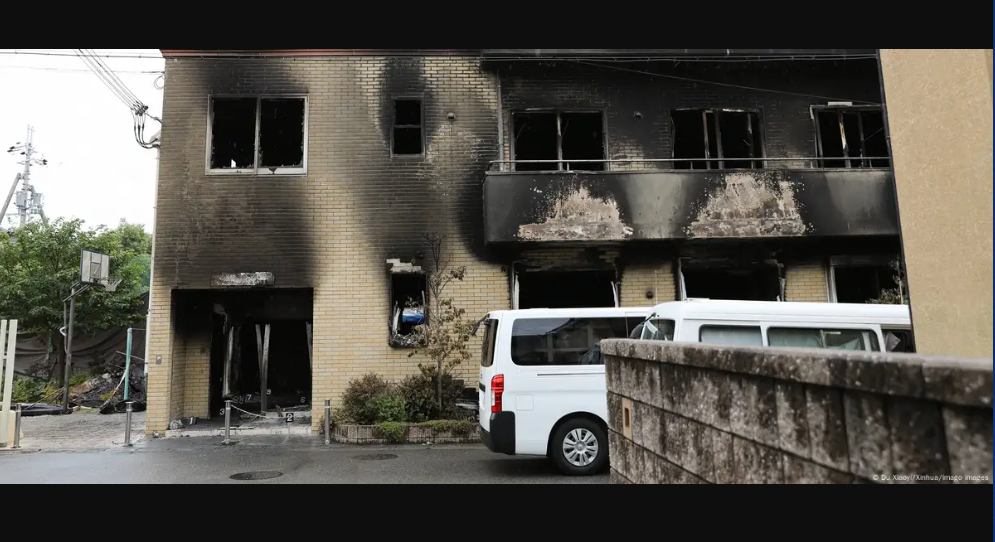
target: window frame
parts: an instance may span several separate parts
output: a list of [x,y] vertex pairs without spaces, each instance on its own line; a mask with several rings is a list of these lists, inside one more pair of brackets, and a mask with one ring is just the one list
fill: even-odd
[[[719,154],[716,162],[706,161],[706,170],[695,170],[691,167],[692,171],[725,170],[725,161],[759,163],[759,167],[749,169],[767,169],[766,136],[766,126],[764,112],[762,107],[738,108],[716,108],[680,107],[668,109],[667,114],[670,151],[670,157],[673,161],[672,167],[677,163],[675,142],[676,128],[671,114],[675,111],[700,111],[702,115],[702,125],[704,132],[705,155],[703,158],[707,160],[711,159],[706,118],[707,113],[718,114],[714,117],[716,135],[718,139],[715,146]],[[724,112],[735,113],[755,113],[758,119],[760,156],[755,156],[751,158],[728,158],[724,156],[721,143],[721,131],[718,124],[720,115]],[[680,161],[694,162],[696,159],[680,159]],[[717,164],[717,167],[712,167],[712,164]],[[752,122],[750,128],[752,132]]]
[[566,169],[563,156],[562,141],[563,137],[562,128],[562,114],[600,114],[602,125],[603,170],[601,172],[609,171],[610,161],[608,138],[608,121],[606,108],[545,108],[536,108],[509,109],[510,126],[509,143],[512,171],[517,171],[516,156],[516,114],[535,114],[550,113],[555,115],[557,128],[557,168],[553,170],[525,171],[529,173],[538,173],[543,174],[563,172],[584,172],[589,171],[598,172],[598,170]]
[[872,254],[874,255],[850,256],[834,256],[830,257],[827,267],[827,280],[828,298],[830,303],[838,303],[836,280],[836,267],[888,267],[895,258],[882,254]]
[[[836,111],[838,120],[842,127],[842,114],[846,111],[856,112],[875,111],[881,113],[883,125],[885,122],[883,106],[875,105],[829,104],[825,105],[810,105],[810,113],[815,133],[815,148],[818,166],[823,169],[891,169],[891,157],[888,157],[888,165],[881,167],[870,166],[871,161],[865,158],[859,158],[860,162],[869,164],[853,167],[850,162],[858,159],[849,157],[849,148],[847,144],[845,130],[841,131],[841,143],[843,144],[844,156],[826,158],[823,153],[823,143],[819,118],[819,113],[825,112]],[[862,118],[858,115],[859,129],[863,140],[861,142],[863,154],[866,155],[865,141]],[[836,167],[830,168],[825,166],[826,160],[841,160],[845,164],[843,168]]]
[[[509,339],[509,358],[513,366],[526,370],[546,369],[575,370],[582,368],[599,368],[603,370],[606,364],[603,353],[600,358],[601,363],[591,364],[519,364],[516,359],[515,352],[515,328],[518,323],[533,320],[565,320],[569,321],[580,320],[586,320],[589,343],[594,330],[590,325],[590,321],[613,320],[619,320],[626,332],[624,336],[612,337],[616,339],[626,339],[630,331],[628,323],[631,318],[630,316],[529,316],[517,318],[511,321],[508,331],[511,335]],[[586,353],[596,346],[600,349],[600,342],[605,339],[598,340],[594,344],[582,349],[578,347],[557,348],[553,347],[553,335],[547,334],[542,336],[536,335],[528,335],[523,337],[544,337],[546,346],[535,351],[544,353],[547,359],[551,359],[554,353],[571,351],[578,352],[582,350]]]
[[[392,95],[390,99],[390,132],[389,151],[391,159],[412,160],[425,159],[427,152],[426,121],[426,109],[424,95],[408,94],[402,94],[400,95]],[[395,153],[395,130],[398,128],[418,128],[419,130],[421,145],[421,153],[407,153],[399,154]],[[419,103],[420,115],[420,125],[400,125],[396,124],[396,101],[416,101]]]
[[[211,94],[207,96],[208,102],[205,175],[214,176],[227,175],[306,176],[308,168],[309,128],[309,95],[305,94]],[[261,101],[266,100],[287,100],[290,99],[303,99],[304,103],[303,122],[303,146],[302,167],[296,168],[282,167],[272,171],[263,167],[259,164],[261,124]],[[250,99],[255,98],[254,164],[252,168],[212,168],[212,156],[214,109],[215,99]]]
[[[770,346],[769,330],[816,330],[823,334],[827,332],[848,332],[869,333],[875,344],[865,345],[872,349],[866,350],[860,350],[856,352],[881,353],[887,353],[881,326],[870,324],[840,324],[834,323],[830,325],[807,323],[796,324],[788,322],[776,322],[763,326],[763,338],[765,348],[806,348],[801,346]],[[817,350],[840,350],[824,347]],[[873,349],[876,345],[877,349]]]

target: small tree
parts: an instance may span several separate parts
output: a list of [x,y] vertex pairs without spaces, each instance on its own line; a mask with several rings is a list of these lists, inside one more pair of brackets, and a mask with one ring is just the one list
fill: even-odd
[[900,260],[896,259],[889,264],[894,273],[893,279],[897,287],[888,289],[883,289],[877,298],[866,301],[872,304],[909,304],[909,299],[907,281]]
[[421,352],[434,362],[435,373],[434,377],[440,414],[445,411],[443,388],[444,377],[451,374],[454,368],[471,359],[472,355],[469,347],[475,323],[465,318],[465,309],[456,306],[451,297],[447,297],[447,289],[453,282],[462,282],[465,278],[466,266],[451,266],[451,257],[443,261],[443,247],[447,236],[434,233],[424,235],[430,254],[432,267],[426,277],[426,281],[429,298],[425,322],[415,327],[411,336],[419,348],[409,353],[409,357]]

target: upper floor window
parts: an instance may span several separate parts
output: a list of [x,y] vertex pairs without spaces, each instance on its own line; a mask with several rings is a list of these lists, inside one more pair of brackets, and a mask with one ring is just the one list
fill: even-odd
[[306,174],[307,110],[307,98],[299,96],[279,96],[275,97],[211,97],[210,102],[210,121],[208,138],[209,150],[209,173],[288,174]]
[[603,112],[597,111],[572,112],[566,111],[524,111],[512,113],[512,158],[515,162],[515,171],[603,171],[605,167],[605,137]]
[[423,109],[421,100],[410,98],[394,99],[393,106],[391,153],[395,156],[419,156],[424,154]]
[[887,168],[890,164],[882,110],[876,106],[848,106],[844,107],[817,107],[813,109],[816,128],[818,154],[820,159],[820,167],[829,168]]
[[672,148],[672,157],[677,160],[674,164],[674,169],[763,169],[763,160],[750,160],[764,157],[760,115],[758,111],[691,109],[671,110]]

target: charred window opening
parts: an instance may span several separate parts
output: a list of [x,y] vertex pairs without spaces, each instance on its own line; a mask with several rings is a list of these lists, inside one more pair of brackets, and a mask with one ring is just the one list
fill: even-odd
[[[602,112],[530,111],[526,112],[514,112],[512,116],[513,142],[513,156],[516,171],[604,171],[606,158],[605,143],[604,118]],[[533,160],[551,161],[547,163],[520,163]]]
[[763,160],[753,160],[764,157],[760,113],[755,111],[693,109],[695,110],[671,110],[671,121],[673,158],[677,160],[674,164],[674,169],[763,169]]
[[574,271],[530,271],[517,274],[517,309],[539,308],[583,308],[616,307],[618,287],[615,271],[587,270]]
[[390,308],[389,315],[390,345],[394,347],[403,347],[416,346],[416,338],[412,336],[417,326],[427,323],[427,278],[421,267],[403,263],[398,260],[389,260],[389,296]]
[[210,153],[210,171],[235,173],[274,174],[303,173],[305,168],[306,140],[306,98],[301,97],[255,98],[211,98]]
[[879,298],[883,291],[898,288],[894,275],[894,270],[885,263],[877,265],[841,265],[833,267],[832,277],[836,303],[866,303],[870,300]]
[[885,136],[883,113],[879,108],[844,107],[840,108],[814,108],[820,168],[886,168],[890,165],[887,143]]
[[782,293],[780,272],[776,266],[758,265],[727,266],[701,265],[682,263],[679,270],[683,299],[699,298],[704,299],[758,301],[777,301],[783,298]]
[[423,112],[421,100],[405,98],[394,100],[393,109],[392,140],[392,155],[399,156],[419,156],[424,153],[422,120]]

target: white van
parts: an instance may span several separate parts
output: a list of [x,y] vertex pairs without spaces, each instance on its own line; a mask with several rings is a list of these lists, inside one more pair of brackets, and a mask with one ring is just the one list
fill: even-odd
[[484,339],[479,381],[479,414],[481,439],[490,451],[511,455],[548,456],[561,472],[572,475],[594,474],[607,466],[607,398],[604,361],[600,349],[600,340],[629,337],[650,316],[651,308],[641,308],[537,309],[493,311],[482,322]]
[[793,347],[836,349],[882,352],[912,352],[910,311],[907,305],[772,302],[747,301],[690,300],[664,303],[653,308],[652,315],[641,327],[640,338],[647,340],[663,340],[733,346]]

